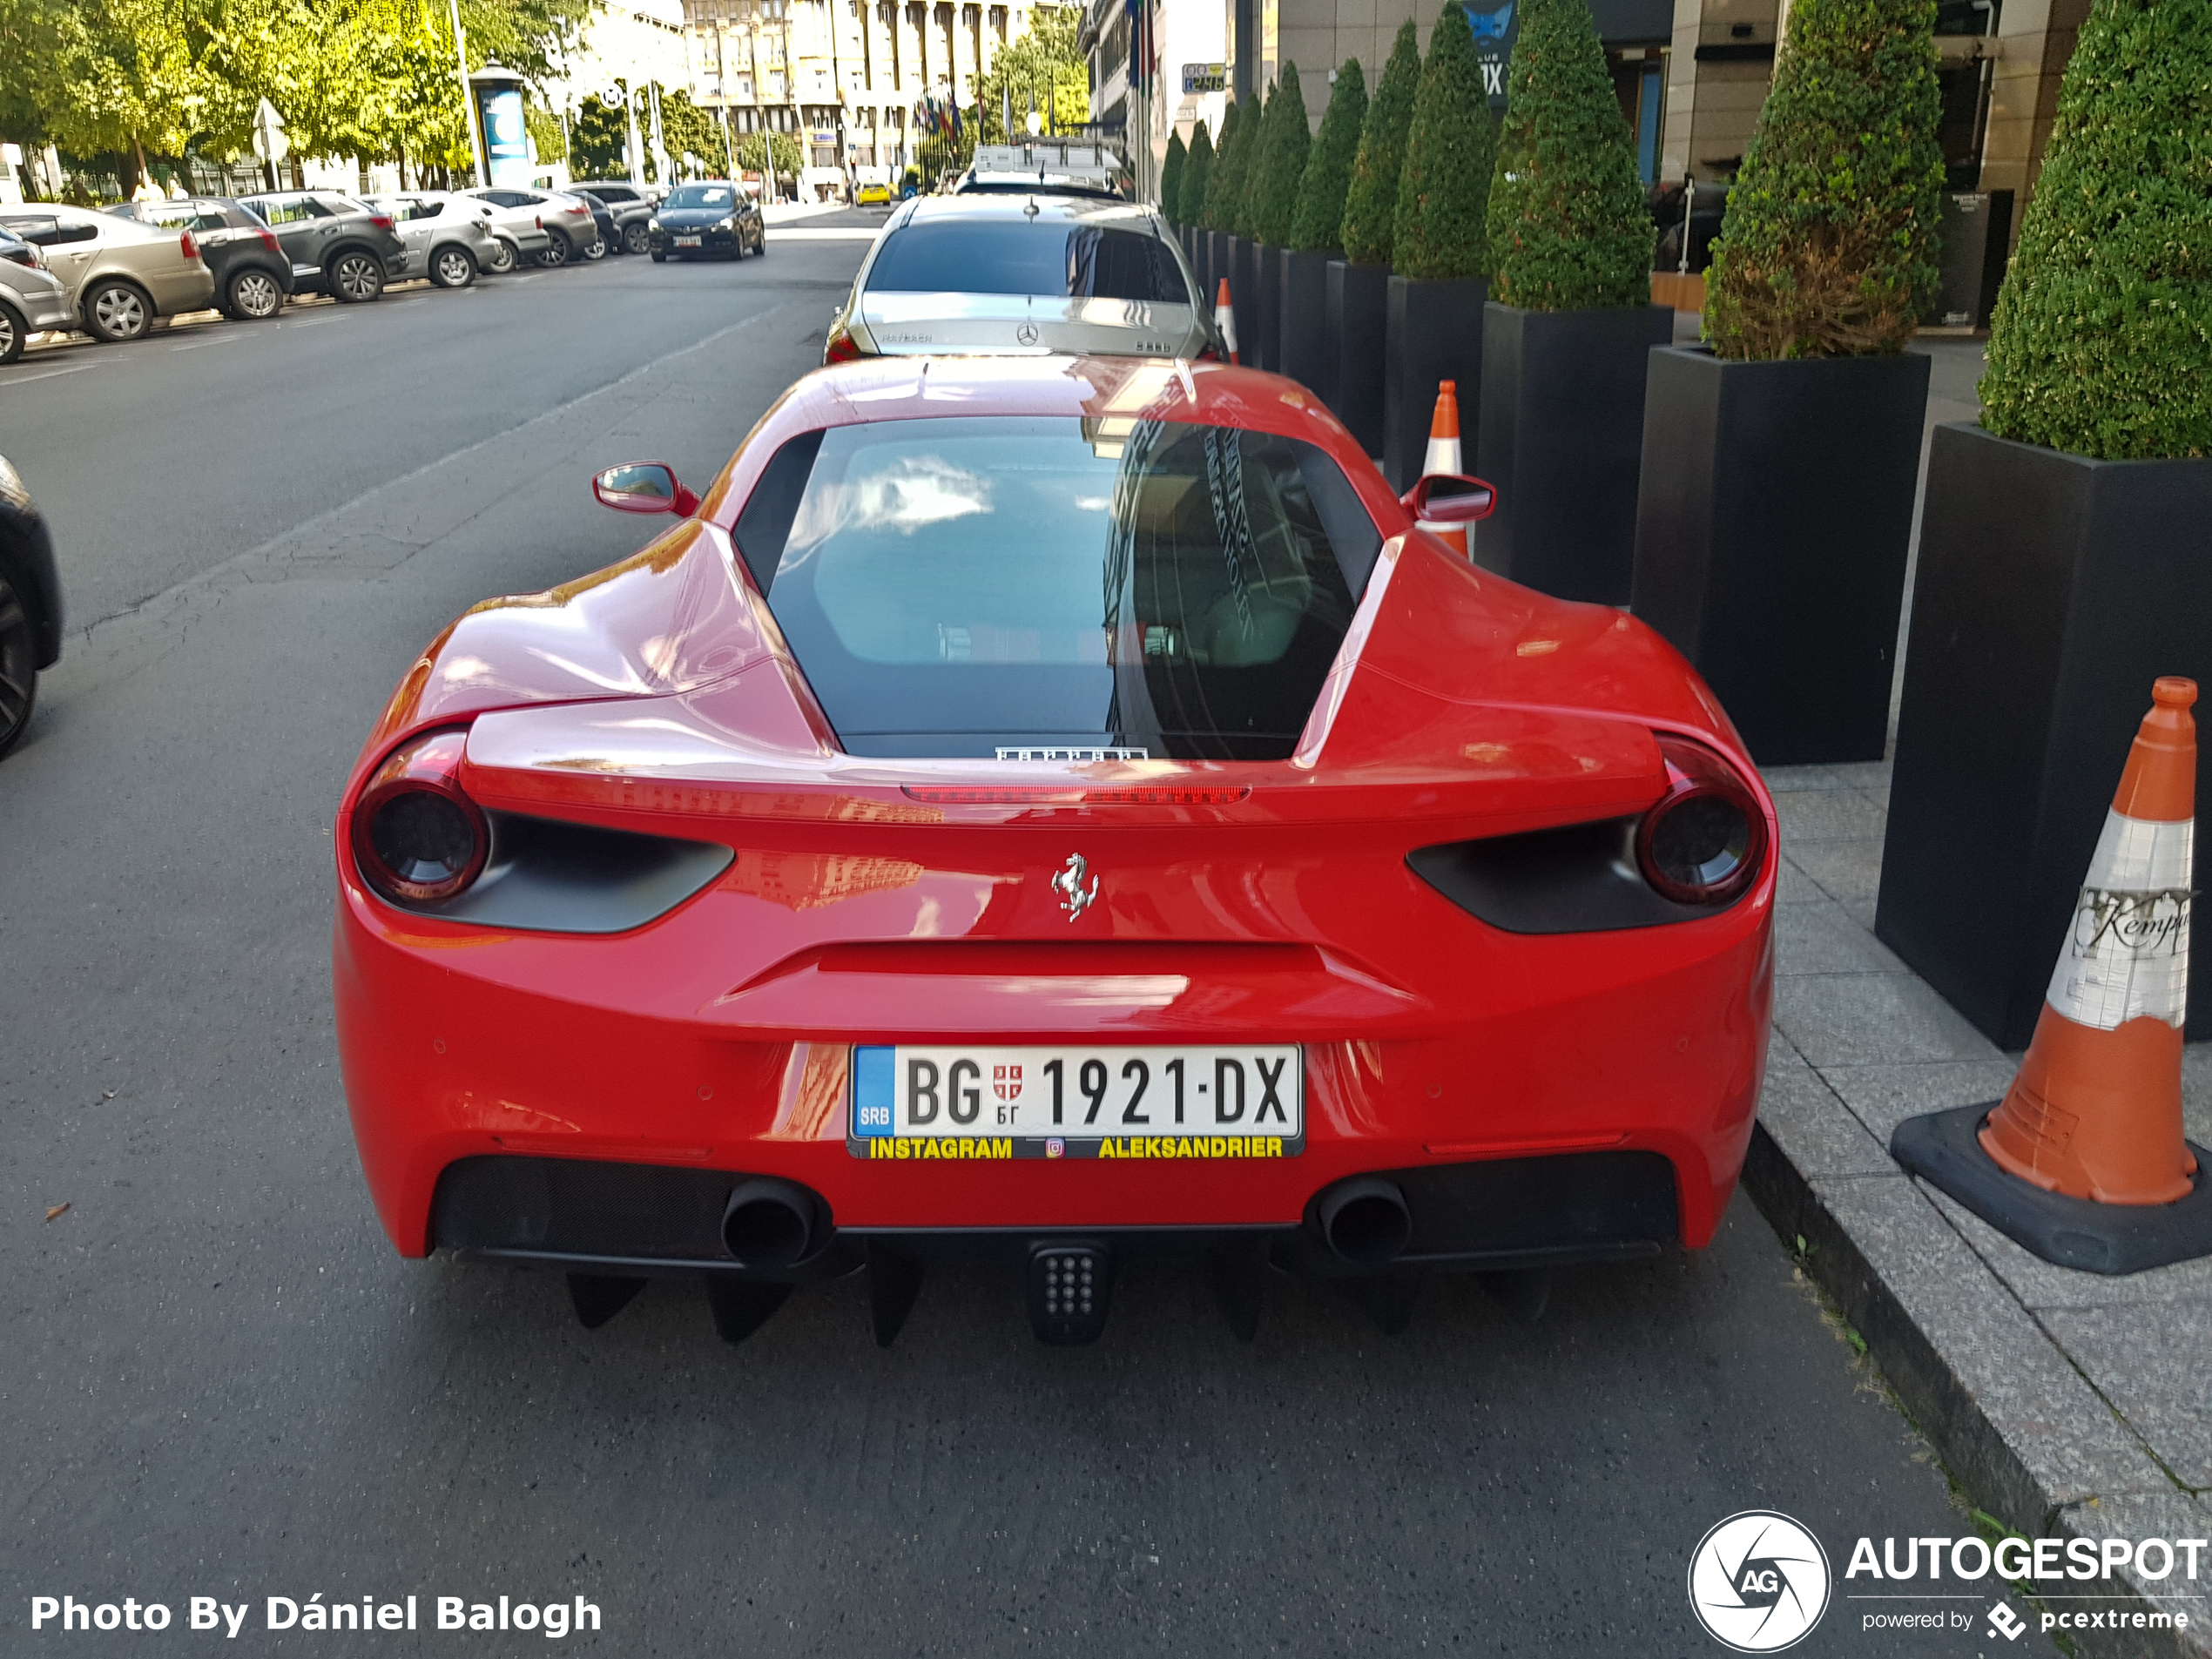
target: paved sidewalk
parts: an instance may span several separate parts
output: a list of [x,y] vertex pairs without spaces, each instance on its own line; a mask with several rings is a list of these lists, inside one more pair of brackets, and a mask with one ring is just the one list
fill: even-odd
[[[1785,860],[1780,896],[1776,1010],[1768,1076],[1745,1185],[1780,1234],[1810,1245],[1807,1269],[1839,1305],[1975,1505],[2028,1536],[2212,1538],[2212,1258],[2117,1278],[2048,1265],[1899,1170],[1885,1151],[1892,1130],[1905,1116],[1998,1097],[2011,1080],[2019,1057],[2002,1055],[1871,934],[1890,782],[1888,765],[1771,770]],[[2212,1561],[2193,1584],[2181,1575],[2130,1586],[2150,1602],[2189,1617],[2188,1632],[2087,1633],[2076,1638],[2082,1654],[2212,1655]],[[2212,1043],[2187,1049],[2184,1096],[2189,1138],[2212,1146]],[[2112,1605],[2045,1597],[2054,1610]]]

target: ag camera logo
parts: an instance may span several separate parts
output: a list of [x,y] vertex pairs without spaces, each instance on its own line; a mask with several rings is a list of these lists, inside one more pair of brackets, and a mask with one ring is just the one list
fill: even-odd
[[1832,1575],[1824,1548],[1811,1533],[1795,1520],[1776,1512],[1755,1510],[1731,1515],[1711,1528],[1696,1547],[1689,1571],[1689,1598],[1700,1623],[1717,1642],[1737,1652],[1762,1654],[1781,1651],[1800,1642],[1817,1623],[1829,1603]]

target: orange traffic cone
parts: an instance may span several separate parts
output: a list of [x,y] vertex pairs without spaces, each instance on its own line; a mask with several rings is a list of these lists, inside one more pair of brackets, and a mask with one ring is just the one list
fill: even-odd
[[2195,745],[2191,707],[2198,692],[2191,680],[2164,677],[2154,685],[2154,709],[2141,722],[2077,905],[2073,929],[2056,966],[2027,1055],[2013,1086],[1979,1136],[1985,1150],[2006,1170],[2047,1190],[2115,1204],[2161,1204],[2188,1196],[2197,1163],[2183,1142],[2181,1072],[2187,988]]
[[1231,365],[1239,363],[1234,317],[1228,280],[1224,277],[1218,280],[1214,315],[1217,327],[1224,341]]
[[[1462,474],[1463,468],[1455,380],[1440,381],[1423,469],[1424,475]],[[1468,531],[1465,524],[1447,524],[1422,522],[1420,526],[1466,556],[1469,552]]]
[[1891,1150],[1898,1161],[2046,1259],[2088,1271],[2121,1274],[2212,1253],[2212,1186],[2202,1170],[2202,1151],[2184,1140],[2181,1081],[2188,972],[2195,772],[2194,681],[2158,678],[2094,853],[2026,1058],[2003,1101],[1907,1119],[1893,1133]]

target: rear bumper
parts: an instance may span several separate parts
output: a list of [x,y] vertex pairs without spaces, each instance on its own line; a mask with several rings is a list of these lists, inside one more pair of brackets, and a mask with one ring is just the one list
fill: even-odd
[[[467,1159],[522,1157],[661,1169],[728,1183],[739,1172],[791,1180],[819,1196],[841,1234],[1303,1228],[1321,1190],[1352,1176],[1604,1154],[1656,1154],[1673,1183],[1672,1237],[1693,1249],[1709,1242],[1741,1169],[1763,1076],[1771,990],[1770,890],[1722,922],[1672,929],[1685,948],[1662,968],[1624,976],[1616,935],[1541,941],[1544,991],[1507,981],[1468,985],[1460,1005],[1397,1023],[1361,1008],[1332,1017],[1302,992],[1278,1007],[1258,993],[1193,1027],[1085,1028],[1071,1017],[1063,1035],[1073,1043],[1304,1041],[1306,1111],[1305,1150],[1292,1157],[1217,1158],[1196,1143],[1139,1143],[1123,1159],[856,1158],[846,1140],[850,1045],[918,1040],[916,1030],[855,1029],[865,1015],[846,992],[826,986],[807,1028],[796,1009],[763,1007],[738,1023],[725,968],[735,912],[714,891],[637,934],[593,939],[488,934],[456,949],[341,878],[334,950],[335,1012],[350,1116],[379,1218],[401,1254],[420,1258],[440,1243],[433,1203],[446,1171]],[[1006,1026],[973,1040],[1042,1042],[1049,1034]],[[651,1256],[614,1235],[586,1253]],[[1537,1247],[1509,1239],[1480,1249]],[[688,1268],[711,1258],[677,1252]]]

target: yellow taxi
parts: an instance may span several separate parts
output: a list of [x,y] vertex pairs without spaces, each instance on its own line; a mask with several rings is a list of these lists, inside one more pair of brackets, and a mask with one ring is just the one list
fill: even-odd
[[856,206],[888,206],[892,199],[889,186],[882,181],[863,181],[857,185],[854,200]]

